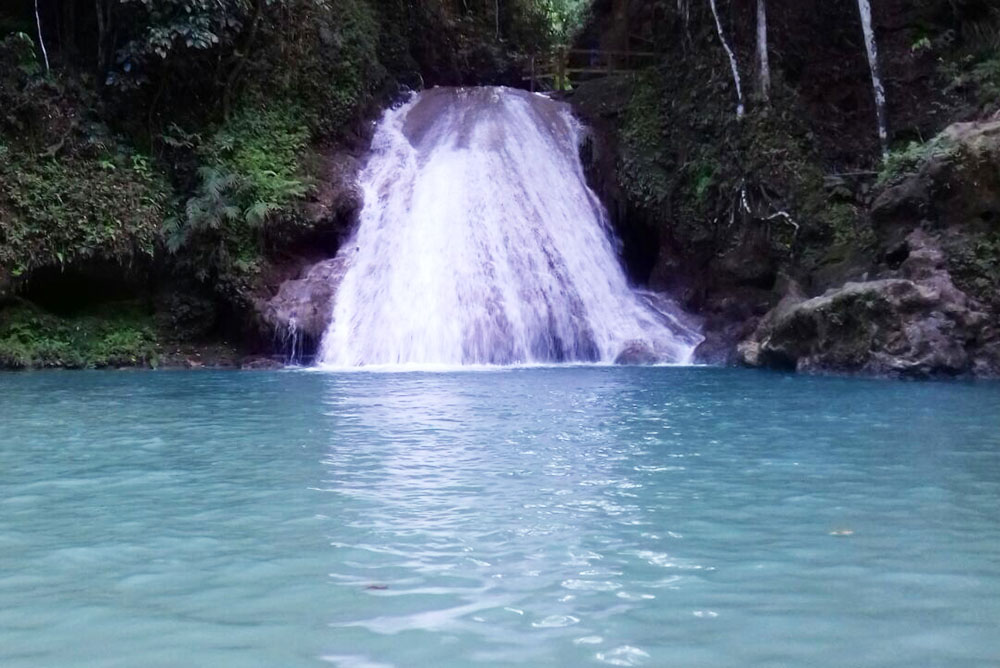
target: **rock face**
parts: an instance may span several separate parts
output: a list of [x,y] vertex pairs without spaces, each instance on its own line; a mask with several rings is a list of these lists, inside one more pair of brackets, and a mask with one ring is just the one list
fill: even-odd
[[974,232],[978,223],[996,223],[1000,215],[1000,145],[1000,119],[986,122],[954,124],[943,131],[932,143],[936,148],[917,172],[898,181],[882,192],[871,206],[872,221],[883,236],[890,237],[892,231],[920,224],[935,229],[957,228]]
[[1000,369],[996,332],[989,327],[990,318],[975,301],[956,288],[947,269],[944,254],[927,234],[917,229],[906,238],[908,256],[899,269],[900,277],[850,283],[809,300],[792,293],[764,318],[752,336],[739,344],[738,355],[746,365],[792,369],[803,372],[846,372],[885,376],[928,377],[970,374],[995,375]]
[[318,185],[305,209],[306,218],[316,224],[340,229],[353,226],[357,213],[362,208],[363,196],[357,181],[357,175],[361,168],[361,162],[349,152],[337,151],[323,156],[323,173],[327,176]]
[[349,264],[342,255],[316,263],[304,269],[300,277],[283,282],[276,295],[258,305],[258,313],[265,326],[273,330],[278,338],[283,340],[283,347],[293,358],[303,350],[310,351],[317,347],[330,321],[337,289]]
[[954,124],[935,139],[925,161],[914,173],[898,178],[878,195],[871,207],[871,219],[879,244],[878,259],[863,280],[849,282],[808,300],[799,290],[787,291],[784,299],[762,319],[753,333],[739,344],[736,355],[742,364],[818,372],[843,372],[876,375],[925,377],[965,375],[1000,377],[1000,139],[1000,121]]
[[[280,260],[276,260],[271,276],[260,289],[254,303],[257,329],[265,339],[272,333],[275,346],[293,362],[305,361],[317,347],[330,321],[336,290],[346,270],[347,260],[337,253],[356,223],[358,214],[363,204],[363,196],[357,178],[362,162],[349,151],[332,151],[323,155],[323,172],[328,176],[321,181],[302,212],[311,225],[300,238],[284,240],[287,251]],[[334,257],[317,261],[322,256]]]

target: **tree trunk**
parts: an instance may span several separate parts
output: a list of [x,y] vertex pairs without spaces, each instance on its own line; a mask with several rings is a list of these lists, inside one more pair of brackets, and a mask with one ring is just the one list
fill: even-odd
[[107,60],[105,50],[108,26],[106,24],[103,4],[103,0],[95,0],[95,6],[98,32],[97,37],[97,47],[96,64],[98,73],[103,73],[105,69]]
[[760,93],[765,102],[769,102],[770,98],[771,78],[768,49],[768,32],[766,8],[766,0],[757,0],[757,48],[759,75],[759,81]]
[[876,109],[878,132],[883,155],[888,156],[888,128],[885,91],[882,82],[879,70],[877,43],[872,24],[872,16],[870,0],[858,0],[859,9],[866,48],[867,55],[871,72]]
[[40,17],[38,0],[34,0],[35,17],[40,47],[43,55],[45,68],[47,73],[50,71],[50,65],[46,47],[45,45]]
[[741,80],[737,60],[735,54],[728,43],[725,37],[721,21],[717,9],[716,0],[708,0],[714,17],[717,30],[720,41],[729,58],[737,95],[737,118],[742,119],[745,112],[745,108],[743,98]]

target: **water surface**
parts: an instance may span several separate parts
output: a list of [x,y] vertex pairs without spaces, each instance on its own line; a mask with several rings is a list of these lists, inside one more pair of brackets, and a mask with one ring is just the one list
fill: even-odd
[[980,667],[997,663],[1000,645],[1000,384],[903,383],[811,378],[712,369],[553,368],[460,373],[174,372],[29,373],[0,376],[0,666],[43,666],[647,666]]

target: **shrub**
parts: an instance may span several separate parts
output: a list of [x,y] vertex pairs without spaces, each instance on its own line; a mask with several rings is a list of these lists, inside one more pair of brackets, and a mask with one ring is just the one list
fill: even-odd
[[77,368],[93,368],[115,366],[155,366],[157,359],[156,345],[157,339],[150,316],[138,305],[133,303],[109,304],[91,313],[70,317],[59,317],[25,302],[20,301],[0,311],[0,368],[64,367]]

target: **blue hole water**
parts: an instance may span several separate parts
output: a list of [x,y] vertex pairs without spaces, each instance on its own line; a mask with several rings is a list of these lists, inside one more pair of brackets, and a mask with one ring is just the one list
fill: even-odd
[[0,666],[239,666],[647,666],[982,667],[1000,663],[1000,384],[907,383],[802,377],[719,369],[550,368],[457,373],[179,372],[30,373],[0,376]]

